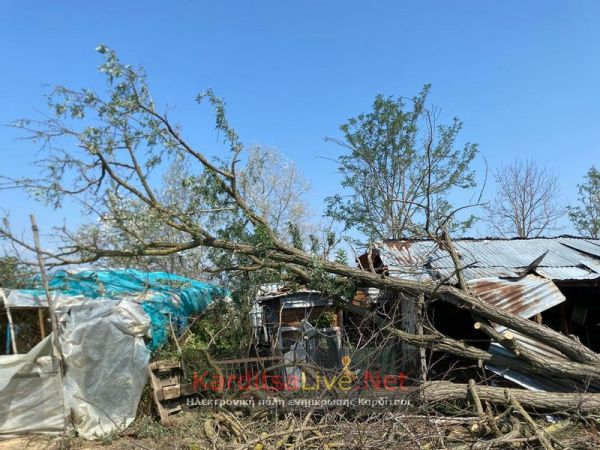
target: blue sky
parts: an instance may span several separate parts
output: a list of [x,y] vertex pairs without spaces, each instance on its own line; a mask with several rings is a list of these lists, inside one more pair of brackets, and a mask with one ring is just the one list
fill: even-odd
[[[321,210],[323,198],[338,191],[336,165],[326,158],[335,158],[341,148],[323,141],[326,136],[338,136],[338,126],[348,118],[368,110],[376,93],[410,96],[416,94],[425,82],[433,83],[431,102],[440,107],[445,117],[457,116],[465,123],[461,139],[479,143],[481,154],[492,169],[511,159],[531,157],[540,160],[560,175],[562,204],[576,201],[576,186],[588,168],[600,160],[600,3],[591,1],[383,1],[379,2],[337,1],[210,1],[85,1],[11,1],[3,1],[0,17],[0,124],[22,117],[33,117],[44,108],[48,85],[63,84],[74,87],[101,87],[102,77],[95,71],[101,60],[93,50],[101,42],[118,51],[123,62],[145,65],[156,101],[174,108],[171,115],[181,122],[191,141],[208,152],[217,143],[208,116],[193,102],[196,94],[209,86],[226,99],[232,123],[247,144],[274,145],[299,165],[314,186],[309,199],[315,211]],[[74,205],[54,212],[13,191],[0,192],[0,207],[10,212],[16,228],[26,227],[29,213],[35,213],[43,228],[62,223],[76,224],[84,220]],[[18,139],[19,132],[3,126],[0,130],[1,173],[13,175],[35,175],[36,146]],[[475,166],[481,174],[485,165],[481,156]],[[478,227],[474,234],[486,234],[486,227]]]

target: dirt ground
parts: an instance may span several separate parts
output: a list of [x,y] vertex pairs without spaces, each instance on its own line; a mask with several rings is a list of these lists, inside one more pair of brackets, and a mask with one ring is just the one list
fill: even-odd
[[43,448],[39,446],[35,446],[29,447],[29,442],[30,444],[31,439],[27,438],[17,438],[15,439],[0,440],[0,450],[14,450],[28,448]]

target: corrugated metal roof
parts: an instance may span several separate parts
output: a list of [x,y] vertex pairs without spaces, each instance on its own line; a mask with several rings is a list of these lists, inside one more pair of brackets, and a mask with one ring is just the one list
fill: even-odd
[[326,297],[317,296],[313,295],[307,295],[307,296],[295,298],[286,298],[282,303],[281,308],[284,309],[307,308],[322,306],[331,306],[333,303],[333,299]]
[[532,374],[524,374],[520,372],[505,368],[488,365],[486,363],[485,368],[498,375],[512,382],[529,390],[540,392],[573,392],[571,386],[565,386],[558,381],[553,380],[547,377],[542,377]]
[[578,392],[585,392],[596,393],[600,391],[600,386],[578,382],[566,379],[555,379],[545,376],[519,372],[519,371],[488,365],[486,363],[485,368],[529,390],[545,392],[563,392],[567,393]]
[[534,270],[539,275],[549,279],[557,281],[566,280],[591,280],[600,278],[600,273],[595,272],[588,269],[576,267],[540,267]]
[[[453,275],[455,271],[453,268],[438,268],[434,270],[426,269],[407,271],[398,271],[396,267],[395,270],[390,270],[389,275],[399,278],[411,279],[419,281],[423,281],[440,280],[450,278],[451,283],[456,281]],[[463,274],[467,280],[490,277],[503,277],[508,278],[513,277],[518,277],[518,272],[504,267],[486,267],[482,268],[476,267],[463,268]]]
[[529,318],[563,302],[565,297],[551,280],[532,275],[528,275],[522,279],[516,281],[497,278],[485,278],[468,281],[470,289],[483,300],[494,305],[498,308],[520,317]]
[[[286,285],[282,283],[272,283],[268,284],[264,284],[259,286],[257,296],[263,296],[276,295],[281,293],[286,287]],[[288,292],[292,289],[288,288]]]
[[[466,279],[475,279],[484,276],[498,276],[509,277],[519,273],[541,255],[547,253],[538,267],[543,275],[555,280],[570,279],[591,279],[600,277],[600,240],[569,238],[539,238],[535,239],[459,239],[454,241],[463,265],[467,267],[464,271]],[[399,276],[421,280],[428,279],[433,280],[442,279],[452,273],[454,265],[448,252],[440,248],[438,244],[432,241],[386,241],[377,245],[382,262],[394,276]],[[547,268],[559,268],[559,270],[543,271]]]
[[[462,270],[466,279],[476,279],[490,277],[500,277],[509,278],[518,276],[518,272],[509,268],[503,267],[470,267]],[[454,269],[442,269],[441,271],[444,275],[446,277],[450,275],[454,272]]]
[[597,257],[600,257],[600,240],[583,239],[571,238],[558,238],[558,241],[562,244],[584,252]]

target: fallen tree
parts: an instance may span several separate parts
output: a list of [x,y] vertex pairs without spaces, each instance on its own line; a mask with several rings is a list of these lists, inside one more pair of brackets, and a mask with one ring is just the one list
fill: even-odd
[[[532,391],[520,389],[506,388],[478,385],[476,389],[481,401],[487,401],[497,404],[510,404],[511,397],[518,401],[524,407],[542,412],[551,412],[565,414],[591,412],[600,410],[600,394],[583,392],[571,393],[559,393]],[[440,381],[423,383],[410,397],[422,402],[429,403],[449,402],[455,400],[471,400],[472,396],[469,390],[469,385]]]
[[[426,234],[446,248],[455,261],[460,286],[454,287],[446,283],[418,282],[383,276],[372,268],[358,268],[303,250],[280,233],[257,210],[251,198],[239,189],[240,175],[243,171],[243,144],[227,119],[223,102],[210,91],[198,96],[198,102],[208,100],[215,110],[217,131],[223,136],[227,151],[218,158],[199,150],[186,140],[178,126],[159,110],[150,94],[142,71],[122,64],[111,50],[101,46],[106,61],[100,68],[108,77],[108,92],[105,97],[88,90],[77,91],[58,86],[49,100],[55,116],[40,121],[24,120],[13,125],[29,132],[32,140],[41,144],[47,156],[42,160],[48,176],[40,179],[5,179],[5,186],[27,188],[58,207],[67,198],[77,197],[92,212],[99,214],[101,224],[115,226],[129,239],[124,247],[104,240],[101,232],[83,234],[63,229],[65,248],[61,251],[42,253],[49,265],[94,263],[105,258],[130,258],[167,256],[202,247],[208,249],[213,260],[221,262],[211,270],[248,272],[263,271],[331,293],[352,292],[356,286],[369,286],[396,293],[414,301],[422,297],[425,302],[442,301],[468,311],[489,330],[489,322],[509,328],[548,346],[564,355],[564,360],[551,365],[514,344],[514,358],[502,357],[444,335],[427,322],[423,334],[412,334],[396,327],[385,326],[386,331],[415,346],[425,347],[466,359],[543,375],[550,375],[582,381],[600,381],[600,356],[579,342],[547,327],[497,308],[469,292],[462,278],[460,265],[445,227],[453,212],[434,230],[426,229]],[[193,193],[183,201],[164,196],[156,185],[159,168],[169,161],[185,161],[191,170],[181,181],[181,188]],[[573,409],[582,397],[517,391],[513,395],[526,405]],[[150,240],[131,227],[132,214],[145,214],[173,231],[170,240]],[[464,387],[436,383],[423,385],[423,394],[428,398],[464,396]],[[0,234],[21,247],[34,251],[34,247],[13,233],[6,220]],[[503,392],[485,387],[482,397],[499,401]],[[592,410],[598,404],[597,397],[592,396],[582,404]],[[507,336],[490,332],[492,338],[506,344]],[[350,303],[343,306],[357,312]]]

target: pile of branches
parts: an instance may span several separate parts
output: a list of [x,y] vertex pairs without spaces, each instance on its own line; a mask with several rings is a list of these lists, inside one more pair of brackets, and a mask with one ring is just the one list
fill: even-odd
[[385,448],[402,449],[532,449],[536,448],[555,449],[595,448],[600,444],[598,417],[588,414],[567,417],[557,414],[552,416],[529,413],[507,390],[505,402],[495,403],[478,398],[478,389],[474,388],[471,399],[464,401],[453,401],[407,409],[351,410],[340,408],[313,410],[277,411],[272,409],[254,410],[221,410],[213,412],[200,412],[183,415],[173,426],[153,434],[147,432],[143,420],[124,433],[131,438],[146,440],[137,442],[147,449],[160,448],[166,441],[181,448],[253,450],[274,449],[379,449]]

